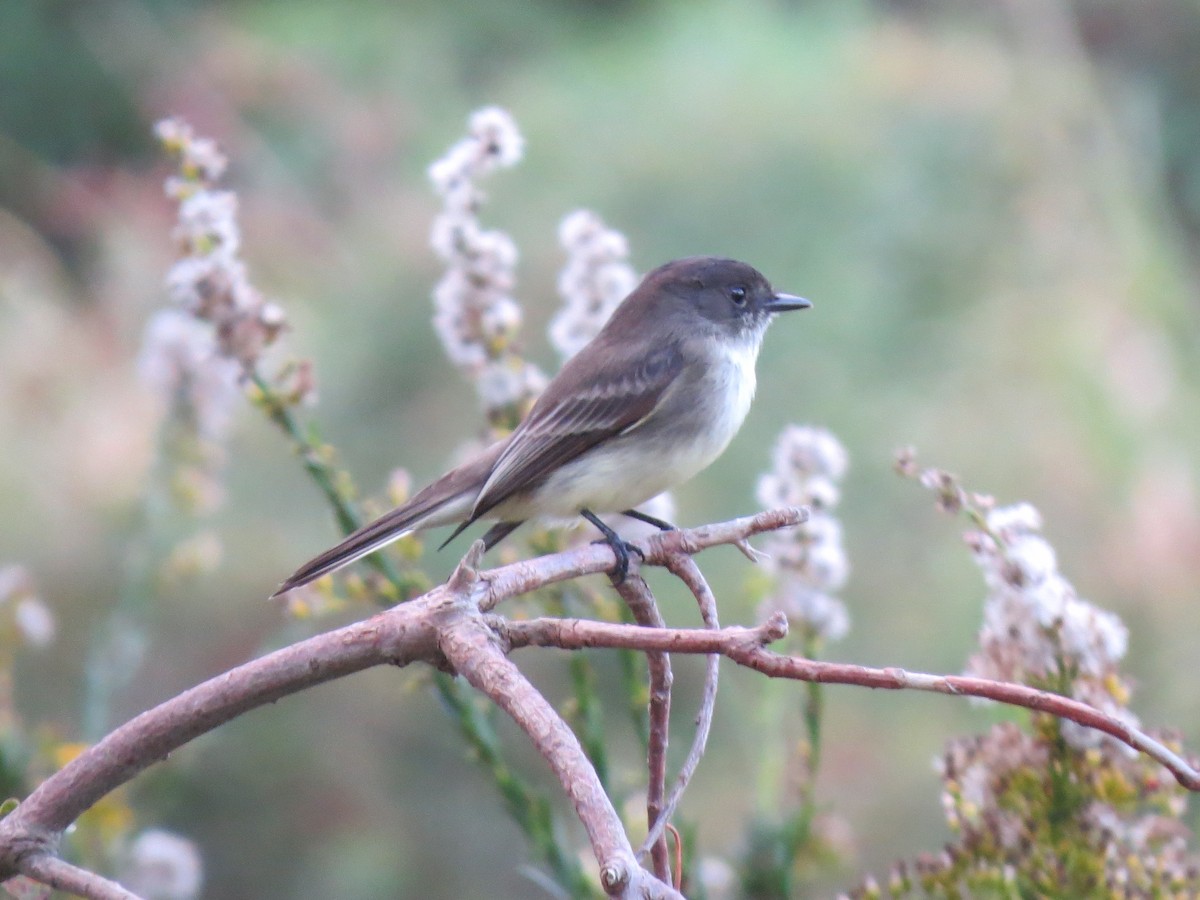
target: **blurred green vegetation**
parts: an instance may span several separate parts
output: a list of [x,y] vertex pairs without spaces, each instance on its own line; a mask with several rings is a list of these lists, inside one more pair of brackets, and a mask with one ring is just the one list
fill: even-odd
[[[721,461],[676,495],[683,524],[747,513],[773,437],[786,421],[816,422],[836,432],[852,452],[842,511],[854,573],[845,594],[855,624],[835,653],[846,660],[955,672],[971,651],[983,590],[952,525],[889,469],[894,448],[907,443],[1002,500],[1029,499],[1043,511],[1064,572],[1093,602],[1116,611],[1131,625],[1130,671],[1143,722],[1180,727],[1190,747],[1200,746],[1200,686],[1194,678],[1200,575],[1200,359],[1200,8],[1195,3],[1020,0],[982,7],[934,2],[513,2],[506,0],[337,5],[300,0],[227,3],[12,0],[0,5],[0,547],[0,561],[27,564],[60,620],[56,646],[20,659],[15,683],[22,714],[77,740],[90,635],[117,602],[159,414],[133,369],[144,321],[163,301],[162,278],[174,249],[149,126],[162,115],[180,113],[230,154],[253,281],[287,308],[295,329],[285,343],[317,366],[322,430],[365,491],[376,495],[399,464],[424,482],[480,427],[476,400],[431,339],[429,291],[439,273],[426,241],[436,204],[423,169],[459,135],[470,110],[494,102],[513,112],[528,141],[525,162],[491,181],[484,219],[517,238],[528,354],[553,369],[542,328],[554,310],[558,218],[583,204],[627,234],[639,269],[695,252],[743,257],[816,308],[773,328],[760,361],[758,398],[744,431]],[[134,786],[138,812],[201,843],[211,897],[534,896],[520,866],[529,853],[420,677],[379,671],[324,687],[232,723]],[[321,499],[270,427],[246,409],[229,449],[226,504],[212,523],[225,549],[219,566],[163,596],[150,615],[147,656],[118,700],[113,723],[304,629],[263,601],[282,576],[337,535]],[[817,893],[945,842],[932,759],[949,736],[985,728],[997,714],[941,698],[844,690],[826,692],[825,763],[817,798],[849,822],[855,854]],[[759,699],[770,690],[802,702],[800,691],[727,669],[710,752],[685,803],[705,855],[736,856],[753,806]],[[730,549],[702,557],[728,622],[750,621],[746,561]],[[608,709],[613,778],[635,780],[641,768],[622,708]],[[529,653],[518,660],[556,702],[570,695],[566,659]],[[685,747],[699,667],[679,661],[676,748]],[[690,602],[664,577],[653,577],[672,623],[694,624]],[[549,777],[511,729],[502,729],[518,766],[536,782]],[[602,689],[619,691],[618,660],[595,655]],[[432,559],[434,574],[448,572],[465,540]]]

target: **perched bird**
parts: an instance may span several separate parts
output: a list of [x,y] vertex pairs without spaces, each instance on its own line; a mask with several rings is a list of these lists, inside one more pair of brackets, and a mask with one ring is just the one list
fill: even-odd
[[633,508],[692,477],[719,457],[741,426],[756,390],[755,364],[767,326],[776,313],[810,307],[804,298],[775,292],[762,274],[745,263],[723,258],[695,257],[669,262],[649,273],[618,307],[596,337],[565,364],[515,431],[304,565],[281,585],[275,596],[330,573],[414,531],[459,522],[450,540],[479,519],[498,520],[482,538],[489,549],[529,518],[583,516],[601,531],[617,556],[616,578],[624,579],[630,547],[596,515],[618,512],[668,530],[673,526]]

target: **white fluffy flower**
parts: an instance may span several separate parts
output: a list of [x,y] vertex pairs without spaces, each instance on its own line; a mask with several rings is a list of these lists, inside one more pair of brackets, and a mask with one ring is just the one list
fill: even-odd
[[990,530],[1000,535],[1006,540],[1021,535],[1039,532],[1043,524],[1040,512],[1027,501],[1004,507],[998,507],[990,511],[987,516],[987,523]]
[[205,190],[197,192],[179,202],[178,223],[175,231],[176,237],[185,242],[191,248],[233,257],[237,254],[240,244],[240,231],[237,221],[238,204],[236,195],[230,191]]
[[470,118],[470,135],[481,144],[487,156],[493,159],[496,165],[506,167],[514,165],[522,158],[524,147],[524,140],[512,116],[505,110],[496,106],[488,106],[475,111]]
[[23,598],[16,603],[14,610],[14,618],[19,632],[27,644],[35,648],[44,648],[54,641],[56,633],[56,621],[52,612],[40,599],[31,596]]
[[0,605],[11,604],[12,616],[18,634],[27,645],[36,648],[42,648],[53,642],[56,632],[56,623],[53,613],[37,595],[32,577],[27,569],[20,565],[0,566]]
[[550,342],[565,360],[574,355],[600,331],[615,309],[636,284],[637,276],[628,262],[628,245],[623,235],[607,227],[599,216],[590,210],[578,210],[565,216],[559,227],[559,240],[568,258],[558,280],[558,289],[564,305],[549,325]]
[[545,378],[537,367],[515,357],[507,357],[485,363],[478,373],[476,386],[485,409],[489,410],[518,405],[532,397],[536,397],[545,387]]
[[826,429],[812,426],[789,425],[782,432],[775,446],[773,457],[775,471],[780,473],[795,472],[808,476],[821,475],[834,480],[839,480],[844,476],[848,463],[846,451],[834,435]]
[[850,626],[845,606],[831,594],[844,586],[849,574],[849,562],[843,545],[841,522],[831,514],[841,495],[837,483],[848,467],[845,449],[829,431],[815,427],[791,425],[784,429],[772,450],[773,469],[759,478],[757,494],[764,507],[809,505],[810,517],[794,529],[773,533],[764,545],[779,584],[764,603],[764,615],[776,609],[784,612],[790,620],[809,628],[827,641],[842,638]]
[[226,433],[240,394],[237,363],[219,355],[211,328],[179,309],[163,309],[155,313],[147,323],[137,364],[141,379],[168,403],[185,401],[200,435],[208,440],[220,440]]
[[447,268],[434,290],[434,329],[449,359],[473,380],[489,414],[525,402],[543,388],[546,378],[512,349],[522,318],[522,311],[512,296],[518,252],[515,242],[505,232],[484,229],[477,218],[484,197],[476,182],[497,167],[514,165],[521,157],[523,141],[510,114],[496,107],[486,107],[471,115],[468,136],[453,145],[446,154],[430,166],[428,175],[443,201],[443,210],[434,220],[430,244]]
[[158,828],[141,832],[130,844],[121,871],[121,883],[132,891],[148,900],[191,900],[200,894],[203,878],[203,865],[198,849],[192,841],[173,833]]
[[979,651],[967,666],[971,673],[1002,680],[1021,681],[1043,678],[1065,669],[1076,673],[1075,690],[1096,690],[1093,705],[1112,698],[1104,683],[1126,651],[1129,632],[1117,616],[1080,598],[1071,584],[1058,570],[1055,549],[1039,534],[1043,518],[1028,502],[994,509],[987,516],[988,532],[969,532],[967,537],[988,589]]

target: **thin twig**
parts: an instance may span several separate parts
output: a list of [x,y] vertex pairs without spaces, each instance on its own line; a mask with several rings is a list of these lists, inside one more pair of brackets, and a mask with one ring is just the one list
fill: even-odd
[[[480,608],[487,612],[506,599],[524,594],[541,587],[587,574],[607,572],[617,563],[612,549],[603,543],[583,545],[564,552],[511,564],[479,574],[486,587],[486,594],[479,598]],[[641,541],[633,542],[643,553],[647,564],[665,566],[670,555],[681,553],[693,555],[705,549],[727,544],[734,544],[751,536],[799,524],[807,519],[807,510],[793,506],[771,510],[721,523],[656,533]]]
[[[651,822],[651,828],[638,853],[639,860],[649,848],[665,843],[665,828],[673,817],[678,804],[691,780],[705,751],[715,710],[718,685],[720,655],[711,653],[706,659],[706,670],[700,706],[695,722],[696,726],[691,747],[680,770],[661,814],[656,821]],[[682,553],[673,553],[665,559],[667,568],[688,586],[696,599],[704,622],[711,629],[720,629],[716,600],[705,578],[692,558]]]
[[[649,683],[647,761],[647,824],[648,834],[654,833],[655,828],[662,819],[664,804],[671,695],[673,678],[668,654],[656,651],[646,652]],[[632,573],[620,583],[612,582],[640,626],[662,628],[666,623],[646,582],[640,575]],[[670,878],[669,849],[664,835],[652,844],[645,844],[643,848],[652,845],[652,866],[656,876],[667,882]]]
[[786,618],[779,613],[757,628],[727,627],[718,631],[703,629],[645,629],[634,626],[578,620],[538,619],[504,624],[504,637],[512,648],[533,645],[572,649],[586,647],[615,647],[687,653],[719,653],[737,663],[772,677],[827,684],[842,684],[890,690],[918,690],[958,696],[978,697],[1053,715],[1102,732],[1143,753],[1163,765],[1185,789],[1200,792],[1200,772],[1184,758],[1154,738],[1116,718],[1076,700],[1023,685],[967,676],[915,673],[896,667],[879,668],[814,660],[774,653],[763,646],[787,634]]
[[140,900],[139,896],[129,891],[117,883],[48,854],[36,854],[22,859],[19,869],[25,876],[54,889],[92,900]]

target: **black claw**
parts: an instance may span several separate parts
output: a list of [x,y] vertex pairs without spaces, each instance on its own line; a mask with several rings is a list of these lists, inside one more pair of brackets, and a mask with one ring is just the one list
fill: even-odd
[[624,540],[589,510],[583,509],[580,514],[597,528],[605,537],[592,543],[605,543],[612,549],[616,558],[616,563],[610,575],[614,583],[618,585],[624,582],[628,574],[630,552],[636,553],[645,561],[645,555],[641,548]]

